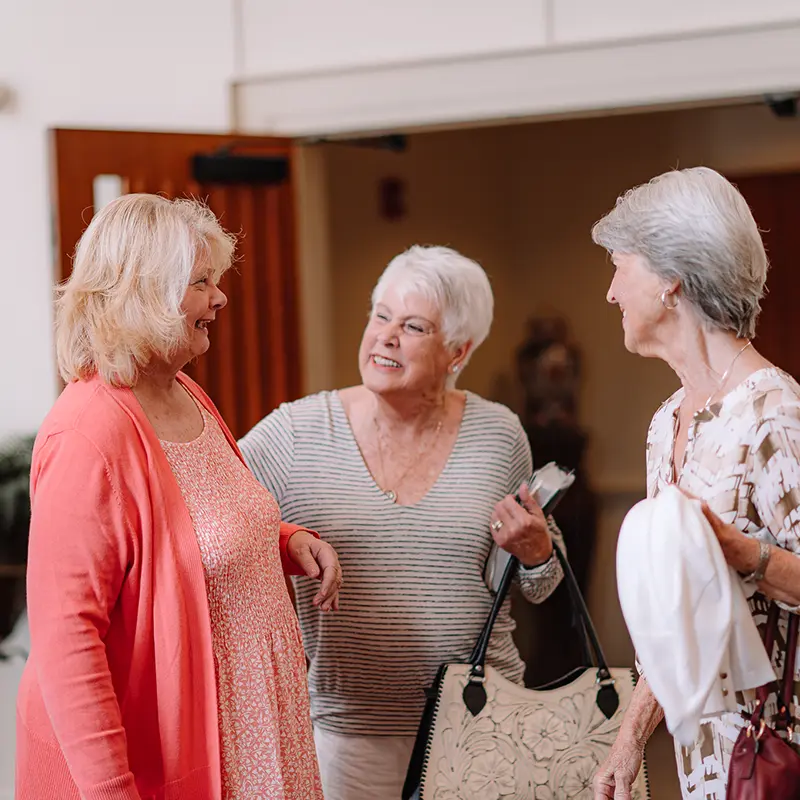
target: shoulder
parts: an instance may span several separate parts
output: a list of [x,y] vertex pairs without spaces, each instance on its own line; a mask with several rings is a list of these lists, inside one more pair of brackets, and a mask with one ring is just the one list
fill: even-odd
[[67,432],[76,432],[94,444],[99,451],[110,456],[126,449],[126,441],[135,435],[138,439],[136,420],[127,407],[128,402],[120,402],[124,393],[131,394],[130,390],[111,387],[99,380],[73,381],[66,386],[42,424],[37,439],[41,442],[54,435]]
[[289,421],[294,426],[300,426],[316,418],[327,418],[331,413],[332,407],[337,403],[336,392],[324,391],[315,394],[309,395],[294,401],[286,402],[281,404],[264,419],[271,420],[275,422]]
[[257,442],[264,444],[266,440],[294,436],[296,432],[315,427],[330,418],[334,404],[336,403],[335,392],[325,391],[293,401],[282,403],[259,422],[247,433],[240,443],[246,447]]
[[675,412],[680,405],[684,395],[684,391],[681,387],[662,403],[658,408],[651,419],[648,431],[648,442],[666,435],[671,439],[673,428],[673,420]]
[[516,438],[525,436],[522,424],[517,414],[503,404],[488,400],[474,393],[466,391],[465,422],[469,422],[469,427],[475,430],[480,430],[493,435],[500,434],[506,435]]
[[133,467],[133,462],[146,463],[145,447],[137,419],[130,409],[132,394],[129,390],[111,387],[98,380],[72,382],[66,386],[39,429],[34,449],[32,470],[34,474],[43,468],[67,469],[86,468],[90,462],[98,462],[108,474],[129,472]]
[[766,422],[796,428],[800,423],[800,386],[790,375],[776,368],[771,368],[763,371],[753,379],[750,389],[743,398],[743,404],[746,408],[738,409],[739,413],[750,412],[757,427]]

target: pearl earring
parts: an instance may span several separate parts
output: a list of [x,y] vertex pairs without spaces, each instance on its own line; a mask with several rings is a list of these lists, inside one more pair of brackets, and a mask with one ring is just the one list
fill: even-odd
[[454,374],[458,372],[459,370],[459,365],[457,364],[452,366],[452,371]]

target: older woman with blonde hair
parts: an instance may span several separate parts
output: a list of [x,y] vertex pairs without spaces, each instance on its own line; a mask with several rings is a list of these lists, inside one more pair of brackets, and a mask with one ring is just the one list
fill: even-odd
[[[756,351],[752,343],[769,265],[758,228],[744,198],[730,182],[711,169],[701,167],[665,173],[621,196],[614,207],[592,230],[594,241],[610,252],[615,269],[606,300],[620,307],[625,348],[639,356],[663,359],[675,372],[682,386],[657,410],[649,429],[646,448],[647,494],[653,498],[671,483],[706,502],[704,508],[728,564],[744,577],[752,616],[763,628],[772,600],[780,607],[780,636],[784,642],[790,616],[800,611],[800,385]],[[733,745],[754,707],[755,695],[750,689],[737,698],[740,711],[702,719],[697,744],[685,750],[675,743],[682,798],[725,800]],[[639,681],[610,755],[596,775],[594,795],[597,800],[626,800],[641,765],[646,742],[664,716],[645,675]],[[783,674],[782,647],[769,653],[779,680]],[[800,673],[791,676],[798,696]],[[800,721],[795,707],[793,725]]]
[[325,610],[336,606],[340,568],[332,548],[304,529],[282,523],[276,502],[249,473],[227,428],[208,397],[180,369],[209,348],[209,329],[227,302],[217,283],[232,261],[234,242],[206,207],[196,202],[141,194],[121,197],[96,214],[77,247],[72,276],[61,289],[57,307],[57,361],[67,385],[40,429],[34,452],[28,587],[31,651],[18,695],[17,796],[21,800],[127,800],[197,798],[213,800],[259,797],[305,800],[322,797],[309,715],[304,652],[283,572],[305,573],[324,579],[314,601]]
[[[482,266],[447,247],[414,247],[392,259],[374,288],[371,311],[358,354],[362,384],[337,391],[325,392],[280,407],[255,427],[240,444],[257,478],[275,495],[285,519],[317,529],[338,549],[347,576],[343,609],[334,619],[314,607],[312,587],[303,579],[296,583],[299,618],[309,659],[312,714],[326,800],[399,799],[428,687],[442,662],[467,659],[493,601],[484,579],[484,567],[494,541],[521,559],[521,591],[531,603],[546,599],[562,577],[547,522],[526,488],[533,468],[530,447],[519,420],[508,408],[456,388],[456,380],[489,333],[493,315],[493,294]],[[507,603],[498,617],[487,660],[507,678],[521,683],[524,666],[512,638],[514,626]]]

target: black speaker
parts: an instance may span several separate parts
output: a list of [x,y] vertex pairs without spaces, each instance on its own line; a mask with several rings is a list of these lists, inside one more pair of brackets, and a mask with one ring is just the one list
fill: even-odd
[[192,174],[195,181],[202,184],[229,184],[272,185],[281,183],[289,177],[289,160],[283,156],[270,156],[237,154],[225,151],[209,154],[197,154],[192,157]]

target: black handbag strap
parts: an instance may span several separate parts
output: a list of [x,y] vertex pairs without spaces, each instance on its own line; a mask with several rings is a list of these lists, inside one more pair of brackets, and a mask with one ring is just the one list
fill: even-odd
[[[562,568],[574,609],[577,613],[585,638],[588,642],[594,666],[598,667],[598,677],[601,682],[610,679],[610,671],[588,608],[581,592],[576,578],[567,558],[557,543],[553,542],[554,553]],[[474,672],[483,673],[489,642],[494,625],[519,568],[519,560],[512,556],[507,564],[491,609],[470,657],[470,662]]]

